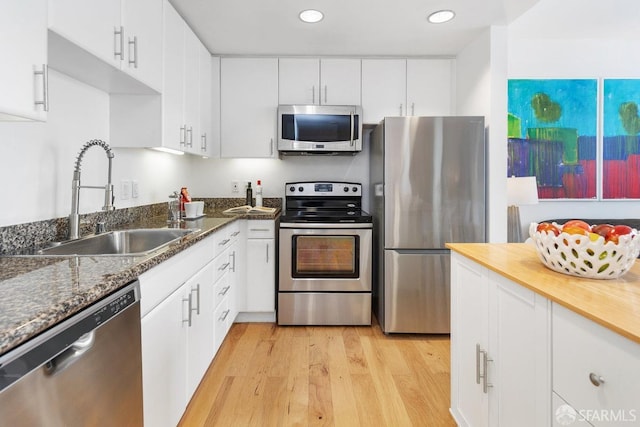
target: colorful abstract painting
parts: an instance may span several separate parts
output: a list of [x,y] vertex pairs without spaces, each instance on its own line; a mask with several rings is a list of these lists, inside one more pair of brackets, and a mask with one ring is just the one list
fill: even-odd
[[540,199],[585,199],[596,198],[597,172],[596,140],[597,136],[597,79],[510,79],[508,83],[508,176],[535,176],[538,188],[538,194]]
[[640,118],[638,114],[638,106],[640,102],[640,80],[634,79],[605,79],[603,87],[603,171],[602,175],[604,199],[640,198],[640,146],[639,142],[640,126]]

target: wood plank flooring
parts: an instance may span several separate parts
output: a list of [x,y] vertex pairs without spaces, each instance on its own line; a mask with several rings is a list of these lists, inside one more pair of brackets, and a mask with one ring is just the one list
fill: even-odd
[[377,325],[369,327],[283,327],[270,323],[236,323],[232,327],[180,422],[180,426],[384,426],[456,426],[448,411],[450,400],[450,345],[448,336],[430,335],[399,335],[385,336]]

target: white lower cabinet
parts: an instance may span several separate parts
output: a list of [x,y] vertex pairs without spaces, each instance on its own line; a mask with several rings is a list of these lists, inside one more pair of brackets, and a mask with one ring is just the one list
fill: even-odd
[[640,426],[640,345],[593,322],[557,304],[553,304],[553,391],[560,399],[561,405],[554,406],[554,425],[563,425],[558,418],[573,419],[579,425],[586,421],[595,426]]
[[247,261],[246,272],[246,298],[243,311],[251,313],[262,313],[266,315],[265,320],[275,320],[275,222],[271,220],[247,220],[247,227],[246,256]]
[[451,342],[451,412],[460,426],[528,426],[537,427],[550,425],[550,350],[549,343],[550,313],[548,300],[453,252],[451,274],[452,319]]

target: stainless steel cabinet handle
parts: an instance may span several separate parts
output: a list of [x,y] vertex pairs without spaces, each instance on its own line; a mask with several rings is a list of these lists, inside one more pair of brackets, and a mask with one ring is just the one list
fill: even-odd
[[227,268],[229,267],[230,263],[231,262],[228,262],[222,265],[222,266],[218,268],[219,271],[223,271]]
[[220,317],[219,320],[221,321],[225,321],[230,311],[228,308]]
[[187,323],[189,328],[190,327],[192,326],[192,315],[193,307],[192,298],[192,294],[190,291],[188,298],[183,298],[182,301],[184,302],[188,302],[188,317],[185,321],[183,318],[182,323]]
[[487,394],[488,392],[488,388],[493,387],[493,385],[489,383],[488,382],[488,362],[492,362],[493,360],[488,357],[488,354],[486,350],[481,350],[480,353],[482,354],[483,358],[483,372],[481,376],[483,380],[483,393]]
[[203,133],[201,137],[201,151],[206,152],[207,150],[207,142],[206,133]]
[[400,115],[401,117],[403,114],[403,104],[400,104],[399,108],[400,112],[399,116]]
[[603,377],[598,375],[594,373],[590,373],[589,376],[589,378],[591,382],[594,386],[598,387],[604,383],[605,381]]
[[192,147],[193,145],[193,130],[191,125],[186,131],[188,136],[187,141],[187,143],[186,143],[188,147]]
[[312,104],[315,104],[315,85],[312,85]]
[[267,242],[266,247],[266,262],[268,265],[269,261],[269,245]]
[[199,316],[200,312],[200,284],[198,283],[195,289],[191,288],[191,293],[196,292],[196,308],[194,309]]
[[481,353],[481,348],[479,344],[476,344],[476,384],[480,384],[481,376],[480,370],[480,366],[481,362],[480,363]]
[[411,114],[412,116],[415,115],[415,103],[412,103],[411,106],[411,112],[412,110]]
[[84,334],[81,336],[66,349],[61,353],[47,362],[46,363],[43,368],[46,375],[50,376],[62,371],[73,364],[93,347],[95,340],[95,330]]
[[327,104],[328,103],[327,98],[327,85],[325,85],[324,88],[324,104]]
[[[128,64],[134,66],[134,68],[138,68],[138,64],[137,61],[138,57],[137,50],[137,36],[134,36],[132,41],[130,38],[128,42],[129,53],[129,57]],[[133,46],[133,54],[132,56],[131,50],[132,44]],[[133,60],[131,59],[132,57],[133,55]]]
[[[123,52],[124,50],[124,31],[122,26],[114,28],[114,59],[118,59],[118,56],[122,61],[124,58]],[[119,37],[119,42],[117,41]]]
[[49,111],[48,87],[48,66],[44,63],[41,70],[34,70],[34,76],[42,75],[42,83],[43,93],[41,101],[35,100],[34,101],[35,106],[42,105],[45,112]]
[[273,138],[271,138],[270,141],[270,154],[272,157],[274,149]]
[[234,272],[236,271],[236,253],[234,250],[229,256],[233,258],[231,271]]
[[226,239],[222,241],[218,244],[221,246],[222,246],[226,245],[229,241],[230,242],[231,239]]
[[180,127],[180,142],[179,142],[181,146],[186,144],[186,125]]
[[222,295],[222,296],[226,295],[229,290],[231,286],[229,286],[231,285],[227,286],[220,291],[218,295]]
[[231,236],[234,237],[238,235],[239,233],[240,235],[240,231],[237,231],[233,233],[232,232]]
[[258,231],[262,232],[271,231],[267,228],[251,228],[250,231]]

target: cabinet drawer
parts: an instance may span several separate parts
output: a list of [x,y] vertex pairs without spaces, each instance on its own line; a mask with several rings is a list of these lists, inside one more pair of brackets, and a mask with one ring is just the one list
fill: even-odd
[[231,319],[231,310],[229,304],[229,298],[225,298],[218,306],[215,311],[214,318],[215,325],[214,326],[215,348],[217,349],[221,344],[232,323],[233,319]]
[[218,255],[214,260],[214,267],[215,281],[219,280],[231,267],[231,261],[229,255],[229,251],[225,249],[225,251]]
[[554,303],[552,320],[553,344],[553,390],[579,413],[582,418],[596,426],[631,425],[640,425],[640,356],[640,345],[625,338],[557,304]]
[[262,238],[274,238],[275,232],[275,222],[271,220],[247,220],[247,238],[251,239]]

